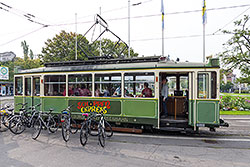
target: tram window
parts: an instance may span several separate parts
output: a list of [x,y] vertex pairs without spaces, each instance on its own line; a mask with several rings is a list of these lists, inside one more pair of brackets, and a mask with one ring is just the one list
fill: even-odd
[[211,72],[211,98],[215,99],[217,96],[217,79],[216,72]]
[[34,77],[33,80],[33,96],[40,96],[40,77]]
[[208,84],[209,77],[208,73],[200,73],[202,74],[198,74],[198,98],[209,98],[209,82]]
[[[154,97],[155,91],[154,92],[155,86],[154,78],[154,73],[150,72],[150,73],[145,72],[147,73],[126,73],[125,76],[125,97],[140,97],[141,95],[144,97]],[[142,93],[144,89],[144,83],[147,83],[148,87],[148,88],[152,90],[152,95],[151,92],[146,95]]]
[[167,76],[168,84],[167,82],[169,89],[169,95],[173,96],[174,95],[174,91],[175,91],[177,87],[176,80],[176,76]]
[[65,96],[66,94],[66,76],[64,75],[48,75],[44,76],[44,90],[45,96]]
[[115,96],[120,97],[121,95],[121,91],[119,91],[121,88],[121,74],[119,73],[111,73],[113,74],[107,73],[109,74],[96,74],[95,77],[95,96],[98,97],[104,97]]
[[92,94],[92,75],[90,74],[75,74],[73,75],[69,75],[68,78],[69,86],[69,90],[68,95],[71,96],[91,96]]
[[25,78],[25,96],[31,96],[31,78]]
[[23,78],[21,77],[15,77],[15,95],[23,95]]

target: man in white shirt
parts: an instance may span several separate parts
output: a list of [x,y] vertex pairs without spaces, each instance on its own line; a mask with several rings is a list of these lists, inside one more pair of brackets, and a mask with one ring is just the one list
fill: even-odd
[[167,105],[166,105],[168,97],[168,90],[167,79],[165,78],[162,79],[162,84],[161,95],[162,101],[163,113],[161,113],[161,118],[166,118],[167,116]]

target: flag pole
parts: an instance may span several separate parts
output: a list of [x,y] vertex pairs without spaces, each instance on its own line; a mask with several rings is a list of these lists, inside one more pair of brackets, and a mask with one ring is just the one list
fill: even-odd
[[206,6],[206,0],[203,0],[202,12],[203,26],[203,63],[205,63],[205,25],[207,21]]
[[162,57],[164,57],[164,7],[163,0],[161,0],[161,6],[162,20]]

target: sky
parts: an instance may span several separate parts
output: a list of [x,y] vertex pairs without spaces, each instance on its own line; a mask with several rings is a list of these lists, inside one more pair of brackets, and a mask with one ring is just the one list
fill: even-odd
[[[124,41],[128,43],[128,4],[129,0],[90,0],[92,1],[74,0],[69,1],[63,0],[42,0],[38,1],[30,0],[0,0],[0,16],[0,53],[11,51],[19,57],[23,57],[23,51],[20,43],[25,40],[35,54],[40,54],[43,46],[45,48],[45,41],[52,38],[63,30],[67,32],[75,32],[83,34],[94,24],[95,15],[101,11],[101,15],[107,22],[110,30],[119,36]],[[164,0],[164,10],[165,14],[164,21],[164,56],[170,55],[170,59],[176,60],[178,57],[181,61],[198,62],[203,62],[203,35],[202,12],[202,0]],[[141,56],[158,56],[162,54],[162,41],[161,0],[130,0],[130,46]],[[233,21],[243,18],[244,15],[250,15],[250,0],[206,0],[207,10],[207,23],[205,26],[205,56],[215,55],[223,51],[223,44],[232,36],[223,34],[220,29],[232,30],[234,27]],[[92,34],[97,37],[99,30],[98,26],[95,31],[88,34],[87,38],[90,42]],[[28,21],[24,14],[30,14],[36,17],[31,18],[36,22]],[[114,39],[108,33],[103,37]],[[2,2],[11,7],[11,9],[1,4]],[[244,7],[233,7],[233,6],[249,5]],[[48,27],[44,27],[40,24],[49,25]],[[225,7],[231,8],[221,9]],[[9,9],[7,11],[2,9]]]

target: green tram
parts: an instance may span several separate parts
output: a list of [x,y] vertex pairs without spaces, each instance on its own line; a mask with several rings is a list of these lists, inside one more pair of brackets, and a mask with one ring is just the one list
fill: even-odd
[[[52,107],[55,113],[58,113],[69,105],[73,105],[72,111],[76,119],[82,119],[81,112],[101,112],[105,113],[106,119],[114,125],[122,127],[165,129],[172,128],[191,128],[196,131],[200,127],[207,127],[214,131],[216,127],[227,125],[220,119],[219,110],[219,100],[220,74],[219,59],[213,58],[207,63],[176,62],[168,61],[163,57],[154,56],[152,57],[146,57],[126,59],[108,59],[47,63],[44,67],[26,70],[18,70],[14,78],[14,100],[15,104],[28,102],[28,106],[42,103],[40,110],[47,111]],[[169,90],[167,104],[168,117],[161,119],[160,114],[162,109],[161,94],[161,82],[162,78],[167,78]],[[152,97],[143,97],[142,92],[145,81],[152,92]],[[19,112],[19,105],[15,107],[15,112]]]

